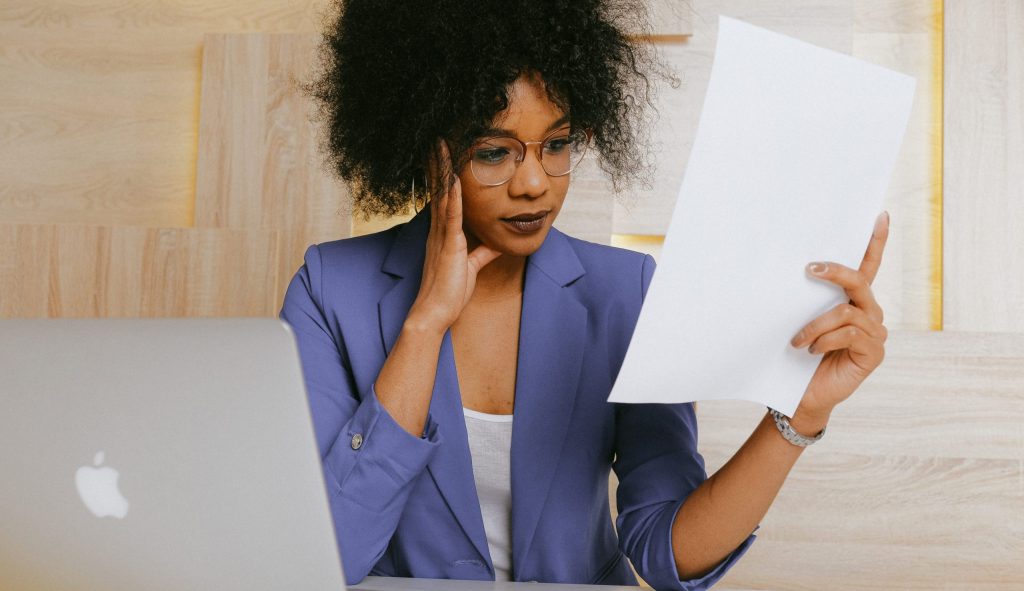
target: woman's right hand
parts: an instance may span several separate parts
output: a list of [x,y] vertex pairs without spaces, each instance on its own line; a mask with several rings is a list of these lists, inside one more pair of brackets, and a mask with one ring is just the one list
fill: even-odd
[[[501,253],[481,244],[470,253],[463,227],[461,183],[457,175],[453,174],[450,153],[444,140],[440,140],[433,164],[440,161],[440,166],[431,165],[433,188],[454,175],[454,181],[451,187],[441,195],[440,199],[431,198],[431,226],[428,235],[421,286],[417,297],[405,322],[414,322],[418,327],[442,333],[455,323],[473,292],[478,272],[486,265],[496,259]],[[439,192],[432,189],[431,194],[435,195]]]

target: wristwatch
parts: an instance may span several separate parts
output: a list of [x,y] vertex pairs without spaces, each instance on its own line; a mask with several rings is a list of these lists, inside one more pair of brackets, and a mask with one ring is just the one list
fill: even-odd
[[770,412],[781,435],[789,442],[794,445],[801,447],[806,447],[818,441],[824,436],[826,429],[824,428],[813,437],[808,437],[799,433],[792,428],[787,417],[777,410],[769,408]]

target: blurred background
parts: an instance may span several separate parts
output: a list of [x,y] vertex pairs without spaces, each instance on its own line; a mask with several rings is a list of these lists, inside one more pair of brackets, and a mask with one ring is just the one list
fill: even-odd
[[[615,198],[593,165],[577,174],[556,227],[582,238],[658,254],[692,144],[713,59],[718,14],[725,14],[911,75],[919,80],[913,114],[885,202],[893,223],[883,265],[874,286],[891,332],[886,362],[835,415],[828,437],[805,454],[759,532],[760,540],[720,587],[738,589],[1024,589],[1024,0],[652,0],[654,44],[683,81],[679,88],[660,86],[652,139],[658,171],[651,186]],[[274,316],[307,245],[383,229],[406,218],[362,220],[352,215],[343,188],[322,165],[311,103],[297,87],[315,73],[318,33],[328,0],[3,0],[0,9],[0,317]],[[722,464],[750,432],[764,410],[747,403],[700,403],[701,445],[711,472]]]

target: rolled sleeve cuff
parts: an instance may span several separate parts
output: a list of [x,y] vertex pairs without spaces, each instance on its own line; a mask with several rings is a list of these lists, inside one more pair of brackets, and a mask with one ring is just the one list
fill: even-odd
[[[653,539],[659,539],[663,541],[662,547],[667,550],[658,553],[660,559],[650,574],[641,574],[653,588],[659,591],[703,591],[709,589],[723,577],[747,551],[757,537],[753,533],[710,571],[701,577],[685,580],[679,579],[672,542],[672,528],[676,515],[684,502],[680,501],[674,510],[665,513],[670,517],[656,526],[664,531],[657,532]],[[761,528],[757,526],[754,531]]]
[[[332,478],[335,490],[348,487],[355,476],[371,467],[376,474],[386,474],[394,484],[396,491],[422,472],[430,461],[441,443],[441,437],[433,417],[428,414],[421,438],[409,433],[400,425],[394,419],[380,403],[376,395],[375,386],[371,385],[370,390],[346,425],[341,430],[324,463]],[[379,484],[382,479],[373,479]]]

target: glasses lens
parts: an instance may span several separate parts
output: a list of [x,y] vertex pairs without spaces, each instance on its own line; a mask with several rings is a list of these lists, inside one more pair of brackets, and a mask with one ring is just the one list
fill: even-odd
[[506,138],[490,138],[473,146],[471,156],[471,164],[473,172],[479,182],[487,185],[504,183],[514,175],[516,164],[522,157],[522,146],[516,141]]
[[562,176],[571,172],[579,163],[585,154],[589,137],[581,130],[566,130],[559,131],[544,142],[542,154],[542,163],[546,172],[552,176]]
[[[514,176],[518,163],[523,160],[523,145],[515,139],[498,137],[481,140],[471,148],[470,165],[476,180],[485,185],[499,185],[505,183]],[[541,164],[546,173],[551,176],[562,176],[571,173],[583,158],[588,148],[589,138],[585,131],[566,128],[554,133],[544,141],[541,147]]]

